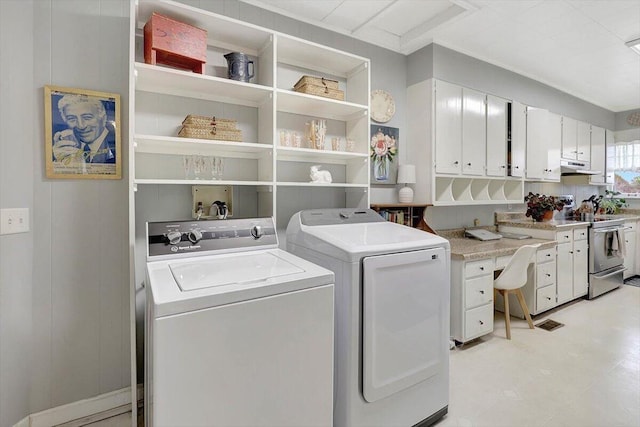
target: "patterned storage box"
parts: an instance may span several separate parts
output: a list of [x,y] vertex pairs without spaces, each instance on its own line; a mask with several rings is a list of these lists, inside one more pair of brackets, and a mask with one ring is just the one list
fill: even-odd
[[294,91],[338,100],[344,100],[344,92],[338,89],[338,81],[318,77],[308,76],[303,76],[294,86]]
[[213,116],[189,115],[183,120],[182,124],[185,125],[211,126],[215,126],[219,130],[237,130],[237,121],[232,119],[218,118]]
[[242,141],[242,131],[235,129],[232,130],[228,129],[220,129],[214,126],[206,125],[207,126],[197,125],[191,125],[187,124],[182,126],[178,134],[181,137],[218,140],[240,142]]

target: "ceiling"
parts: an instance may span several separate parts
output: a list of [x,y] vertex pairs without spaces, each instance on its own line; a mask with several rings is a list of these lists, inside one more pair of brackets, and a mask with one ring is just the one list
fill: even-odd
[[628,40],[640,38],[640,0],[240,0],[247,3],[302,21],[356,38],[407,55],[433,42],[529,77],[614,112],[640,108],[640,56],[625,45]]

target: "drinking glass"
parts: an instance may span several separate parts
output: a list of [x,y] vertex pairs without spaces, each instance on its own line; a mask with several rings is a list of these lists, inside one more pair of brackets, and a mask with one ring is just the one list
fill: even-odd
[[340,149],[340,138],[336,137],[333,137],[331,141],[332,150],[335,151],[339,151]]
[[199,155],[194,155],[192,156],[193,168],[194,178],[197,180],[202,179],[204,174],[205,168],[205,164],[204,157]]
[[355,149],[355,141],[352,139],[348,138],[346,141],[346,151],[351,152],[353,152]]

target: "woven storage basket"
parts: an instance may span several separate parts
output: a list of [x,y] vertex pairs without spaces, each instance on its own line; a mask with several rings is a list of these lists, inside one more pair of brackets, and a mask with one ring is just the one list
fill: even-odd
[[295,89],[306,84],[319,86],[337,90],[339,89],[339,82],[337,81],[324,78],[305,75],[301,78],[298,81],[294,86],[294,90]]
[[341,90],[333,89],[323,86],[305,84],[299,87],[294,89],[297,92],[329,98],[344,101],[344,92]]
[[236,130],[237,126],[237,122],[236,120],[220,118],[213,116],[188,115],[181,124],[186,125],[211,126],[216,126],[219,131],[224,129],[231,130]]
[[234,129],[233,130],[216,128],[216,127],[208,125],[207,126],[193,125],[186,124],[182,126],[178,134],[181,137],[218,140],[240,142],[242,141],[242,131]]

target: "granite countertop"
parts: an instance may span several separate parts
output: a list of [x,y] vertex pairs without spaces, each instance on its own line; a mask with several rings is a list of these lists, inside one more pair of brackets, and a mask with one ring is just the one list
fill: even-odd
[[464,238],[464,229],[457,229],[455,230],[438,230],[438,234],[450,242],[451,250],[451,258],[461,260],[469,261],[490,258],[499,256],[512,255],[519,247],[527,245],[541,243],[540,249],[544,249],[551,248],[556,246],[556,240],[537,239],[533,238],[519,240],[503,238],[498,240],[482,241],[471,238]]
[[509,220],[499,221],[497,225],[504,226],[512,226],[524,228],[535,229],[551,230],[572,228],[579,227],[586,227],[590,225],[591,222],[570,220],[553,220],[545,222],[536,222],[531,219],[511,219]]

